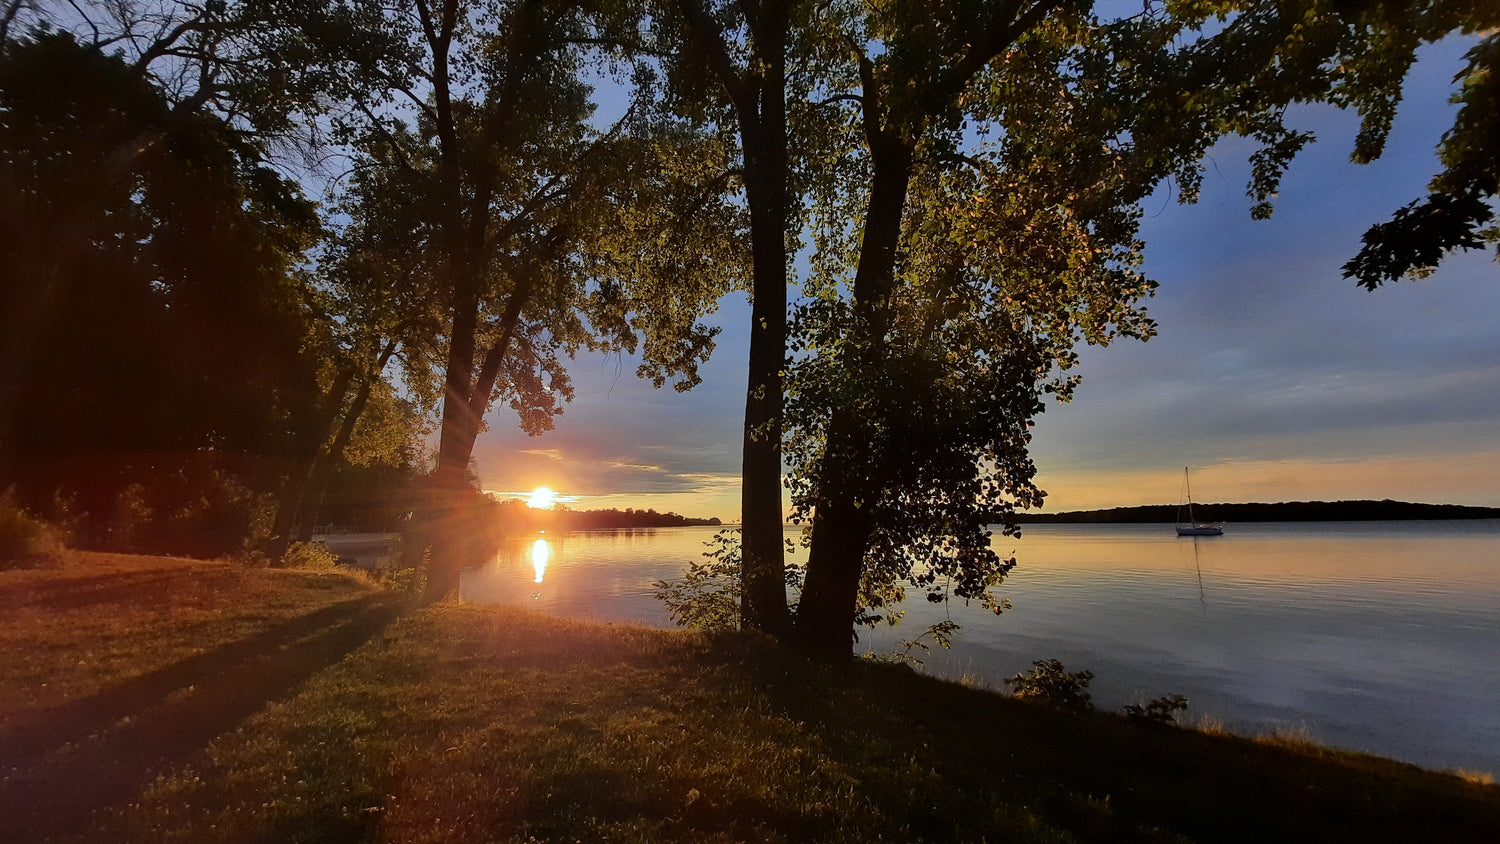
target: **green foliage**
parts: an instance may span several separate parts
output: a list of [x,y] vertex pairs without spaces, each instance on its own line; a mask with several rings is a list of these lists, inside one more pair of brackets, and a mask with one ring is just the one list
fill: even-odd
[[369,571],[369,578],[377,586],[385,590],[416,596],[424,593],[427,587],[427,570],[425,562],[418,567],[379,564]]
[[307,12],[294,23],[318,71],[349,82],[335,131],[355,146],[355,170],[340,203],[350,221],[341,234],[337,280],[346,292],[364,286],[356,298],[382,313],[404,343],[403,369],[413,395],[430,407],[446,392],[441,463],[449,474],[460,472],[490,403],[507,403],[529,433],[547,431],[573,392],[564,361],[581,349],[642,354],[641,375],[684,389],[693,385],[716,331],[696,321],[736,279],[735,209],[700,184],[723,178],[722,144],[660,114],[644,99],[606,132],[593,127],[585,48],[593,23],[588,6],[495,1],[473,4],[473,21],[462,15],[423,22],[413,8],[361,6]]
[[[1344,274],[1369,290],[1402,277],[1425,278],[1454,250],[1482,249],[1488,244],[1500,244],[1500,228],[1491,224],[1494,218],[1493,200],[1500,194],[1500,96],[1500,34],[1490,33],[1466,54],[1467,67],[1456,77],[1461,89],[1450,99],[1460,106],[1454,125],[1444,134],[1438,150],[1444,169],[1429,184],[1429,195],[1395,212],[1391,220],[1372,226],[1362,238],[1364,246],[1344,267]],[[1463,32],[1491,30],[1500,23],[1500,11],[1492,4],[1457,11]]]
[[[666,604],[671,621],[680,626],[711,630],[735,630],[740,629],[743,561],[741,528],[719,530],[707,543],[703,562],[690,562],[681,580],[662,580],[654,582],[655,597]],[[788,592],[788,606],[794,609],[803,584],[803,568],[789,564],[784,567],[784,585]],[[787,539],[784,550],[787,555],[793,551],[792,542]]]
[[174,465],[162,465],[156,472],[123,488],[111,509],[102,514],[87,542],[89,546],[138,553],[172,554],[208,559],[231,556],[255,564],[269,564],[261,555],[270,537],[276,502],[271,494],[257,491],[244,483],[239,474],[214,464],[213,460],[196,460]]
[[[209,106],[228,90],[194,71],[164,82],[151,52],[131,62],[115,46],[40,28],[8,41],[0,59],[0,263],[7,267],[0,315],[0,482],[15,482],[23,500],[36,507],[60,491],[76,503],[80,544],[99,546],[115,538],[182,553],[236,553],[251,531],[250,516],[222,527],[235,541],[157,542],[165,537],[222,530],[204,525],[217,511],[243,509],[223,498],[266,495],[278,486],[281,461],[301,450],[318,392],[316,359],[309,351],[310,322],[292,268],[319,229],[314,209],[294,184],[271,171],[242,111],[232,120]],[[208,85],[201,99],[183,91],[195,81]],[[208,484],[191,494],[181,486],[187,478]],[[173,60],[206,59],[183,47]],[[214,465],[222,477],[206,477],[202,465]],[[144,42],[121,38],[133,51]]]
[[1186,711],[1188,707],[1188,700],[1181,695],[1160,696],[1144,704],[1128,704],[1123,709],[1125,716],[1130,720],[1150,724],[1176,724],[1176,712]]
[[[858,549],[859,594],[820,595],[813,603],[829,618],[865,620],[913,586],[939,602],[954,596],[1004,609],[992,592],[1015,563],[992,551],[988,524],[1014,533],[1014,512],[1042,503],[1028,454],[1029,429],[1048,392],[1065,401],[1077,384],[1075,347],[1154,333],[1142,305],[1156,285],[1141,274],[1140,202],[1170,179],[1183,203],[1196,202],[1209,148],[1227,135],[1250,137],[1252,216],[1267,217],[1284,172],[1314,136],[1286,124],[1289,104],[1319,100],[1360,113],[1355,160],[1379,157],[1417,47],[1455,31],[1486,32],[1500,22],[1500,7],[1479,1],[1348,4],[1228,0],[1156,4],[1125,14],[1096,3],[835,4],[815,25],[818,120],[806,127],[812,173],[804,180],[812,237],[811,273],[792,321],[785,450],[797,518],[814,522],[812,566],[839,566]],[[1384,244],[1425,262],[1459,242],[1476,244],[1494,183],[1493,137],[1493,45],[1471,52],[1458,125],[1445,143],[1448,181],[1462,171],[1468,198],[1436,214],[1421,208],[1401,219],[1426,230],[1393,234]],[[846,584],[852,579],[841,572],[816,582]]]
[[372,583],[382,589],[414,596],[423,594],[427,587],[428,568],[431,556],[430,550],[426,549],[419,555],[412,555],[409,560],[405,549],[406,537],[399,537],[386,554],[381,556],[374,567],[367,572],[367,576]]
[[1080,712],[1092,709],[1091,695],[1085,690],[1095,675],[1089,671],[1067,672],[1057,659],[1047,659],[1033,662],[1033,670],[1005,679],[1005,684],[1013,688],[1015,697],[1033,701],[1062,710]]
[[339,565],[339,556],[322,543],[306,542],[298,542],[292,544],[282,556],[280,562],[282,567],[315,571],[334,571]]
[[740,622],[741,570],[740,529],[726,529],[718,532],[705,545],[708,549],[703,554],[704,562],[690,562],[681,580],[661,580],[654,583],[655,597],[666,605],[670,619],[679,626],[710,630],[738,630]]
[[883,656],[873,656],[878,660],[918,666],[923,665],[926,661],[915,652],[919,651],[924,655],[931,654],[931,647],[925,639],[930,639],[932,643],[946,650],[951,648],[953,637],[962,627],[950,619],[930,625],[918,636],[897,642],[895,648],[890,654]]
[[60,561],[66,545],[62,531],[28,512],[20,506],[13,491],[7,491],[0,495],[0,570],[56,564]]

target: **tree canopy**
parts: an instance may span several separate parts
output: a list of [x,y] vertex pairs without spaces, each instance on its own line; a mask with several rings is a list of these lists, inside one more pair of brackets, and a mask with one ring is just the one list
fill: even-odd
[[[641,377],[687,390],[715,342],[702,318],[729,289],[751,293],[750,355],[743,434],[743,621],[831,656],[846,653],[851,626],[893,608],[907,589],[1004,608],[994,589],[1015,563],[994,553],[987,528],[1043,501],[1027,451],[1030,424],[1049,396],[1068,399],[1078,344],[1152,335],[1138,226],[1141,200],[1168,181],[1184,203],[1196,201],[1208,150],[1225,136],[1250,138],[1252,215],[1268,216],[1287,165],[1314,138],[1286,118],[1297,103],[1324,102],[1359,113],[1356,162],[1380,156],[1417,48],[1457,32],[1473,41],[1429,193],[1372,229],[1345,271],[1365,286],[1428,272],[1451,251],[1495,243],[1498,8],[1488,1],[1170,0],[1132,5],[1072,0],[885,1],[361,0],[39,4],[0,2],[0,262],[13,271],[0,312],[0,481],[82,487],[101,460],[121,468],[87,495],[89,508],[111,507],[141,467],[192,466],[205,477],[232,469],[237,499],[279,497],[273,533],[284,540],[306,532],[327,492],[362,467],[407,474],[420,462],[420,415],[437,417],[430,511],[461,510],[476,440],[498,404],[534,435],[548,430],[572,392],[566,362],[581,350],[639,353]],[[795,624],[786,609],[780,502],[783,467],[812,550]],[[596,114],[597,86],[625,91],[619,113]],[[442,552],[435,591],[453,586],[460,559]]]
[[290,270],[302,251],[317,235],[318,219],[296,186],[265,167],[257,144],[213,113],[179,110],[139,68],[62,33],[43,32],[8,44],[0,60],[0,260],[9,270],[4,300],[4,400],[0,405],[0,444],[7,480],[35,488],[64,483],[88,492],[84,505],[98,509],[136,469],[167,466],[205,449],[259,460],[259,470],[274,474],[277,460],[296,446],[316,387],[316,360],[304,351],[311,328]]
[[[1236,134],[1256,141],[1248,187],[1255,217],[1267,217],[1286,167],[1313,135],[1288,126],[1287,109],[1296,102],[1321,101],[1360,112],[1361,128],[1353,154],[1358,162],[1379,157],[1401,94],[1401,82],[1419,44],[1490,25],[1493,10],[1465,4],[1165,3],[1113,18],[1103,3],[1032,3],[833,3],[817,20],[824,74],[814,98],[826,116],[812,134],[828,176],[809,181],[815,233],[807,300],[795,310],[787,419],[789,477],[799,518],[810,524],[810,556],[795,623],[803,647],[826,656],[847,655],[851,622],[875,620],[912,586],[934,600],[977,600],[999,611],[1005,603],[990,591],[1015,565],[992,550],[987,525],[1014,532],[1014,512],[1042,502],[1027,451],[1028,429],[1045,393],[1069,397],[1076,343],[1105,344],[1119,336],[1147,337],[1155,330],[1141,306],[1155,284],[1140,274],[1139,202],[1170,178],[1182,202],[1195,202],[1207,152],[1220,138]],[[1465,107],[1444,145],[1459,150],[1478,114]]]

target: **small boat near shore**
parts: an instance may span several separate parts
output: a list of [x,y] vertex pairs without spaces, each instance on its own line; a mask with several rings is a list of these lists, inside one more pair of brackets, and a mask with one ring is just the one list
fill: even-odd
[[1184,467],[1184,498],[1188,516],[1187,521],[1183,522],[1182,515],[1183,504],[1180,502],[1177,516],[1176,533],[1179,537],[1188,536],[1218,536],[1224,534],[1224,524],[1220,522],[1200,522],[1195,519],[1193,512],[1193,506],[1188,468]]

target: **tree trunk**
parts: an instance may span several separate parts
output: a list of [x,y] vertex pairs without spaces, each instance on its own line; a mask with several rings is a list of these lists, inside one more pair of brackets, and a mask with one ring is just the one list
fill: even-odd
[[478,356],[475,338],[479,305],[477,274],[463,289],[460,299],[468,298],[468,308],[455,313],[455,327],[449,351],[446,391],[443,408],[437,467],[432,479],[425,535],[430,546],[427,597],[436,601],[457,593],[461,568],[473,561],[475,544],[469,540],[479,527],[468,522],[467,506],[473,493],[468,484],[467,473],[473,449],[498,376],[516,332],[521,313],[534,291],[534,278],[529,273],[518,280],[502,318],[502,335],[486,352],[476,378],[473,365]]
[[741,626],[785,637],[791,626],[785,599],[785,566],[782,543],[781,467],[782,373],[785,365],[788,160],[785,93],[786,38],[789,18],[788,2],[742,3],[742,10],[751,32],[748,60],[741,64],[735,59],[721,23],[696,0],[678,0],[690,35],[733,105],[744,158],[746,200],[751,215],[752,277],[752,326],[742,450]]
[[[452,392],[455,373],[450,367],[449,379],[450,391],[444,401],[437,467],[431,479],[427,507],[427,540],[430,544],[427,598],[440,601],[456,594],[460,572],[467,560],[463,559],[458,534],[468,528],[462,523],[463,504],[468,495],[467,471],[478,432],[478,423],[471,415],[467,384],[461,397]],[[471,369],[461,370],[466,375]]]
[[829,661],[848,660],[852,652],[854,618],[857,609],[860,578],[872,523],[867,503],[848,496],[840,496],[817,508],[813,521],[813,543],[798,611],[795,643],[798,649],[818,659]]
[[341,419],[339,429],[328,447],[315,462],[297,509],[291,530],[292,541],[310,541],[315,526],[322,511],[324,501],[334,468],[341,460],[367,404],[375,383],[394,352],[397,343],[390,341],[372,373],[363,378],[353,400]]
[[[776,122],[780,129],[762,126],[760,132],[742,122],[747,167],[746,191],[750,209],[753,265],[752,320],[742,451],[742,626],[782,637],[789,633],[791,621],[786,601],[781,484],[781,443],[787,295],[785,228],[787,167],[783,105]],[[776,110],[769,100],[781,104],[779,86],[774,98],[767,94],[766,110]]]
[[445,599],[456,592],[462,561],[449,533],[460,528],[455,524],[467,486],[466,473],[480,425],[471,408],[479,301],[479,282],[476,264],[463,248],[464,238],[450,234],[449,266],[455,270],[450,338],[445,370],[445,386],[440,425],[437,465],[430,481],[424,516],[426,539],[430,544],[427,597],[433,600]]
[[[871,460],[891,459],[882,446],[869,440],[884,433],[889,420],[861,418],[856,411],[841,407],[832,409],[827,431],[828,443],[821,462],[822,487],[818,493],[806,579],[798,612],[796,638],[799,648],[824,659],[848,659],[852,653],[852,627],[858,603],[859,582],[885,474],[882,465],[868,465]],[[914,148],[875,124],[879,101],[867,95],[867,134],[874,167],[854,288],[853,322],[849,334],[862,371],[875,375],[884,367],[890,302],[906,197],[914,165]]]
[[320,468],[327,462],[324,446],[330,429],[357,373],[356,369],[352,364],[340,369],[323,400],[322,409],[300,449],[291,474],[278,497],[278,504],[272,531],[271,545],[265,551],[273,560],[281,557],[293,541],[306,541],[297,535],[300,522],[305,520],[304,512]]

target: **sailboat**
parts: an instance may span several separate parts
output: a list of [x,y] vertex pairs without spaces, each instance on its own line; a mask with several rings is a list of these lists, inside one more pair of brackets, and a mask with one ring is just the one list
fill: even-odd
[[1188,518],[1186,522],[1182,521],[1182,507],[1180,503],[1177,517],[1176,532],[1178,536],[1215,536],[1222,535],[1224,531],[1224,526],[1222,522],[1209,523],[1196,521],[1194,517],[1188,468],[1184,466],[1184,480],[1185,496]]

